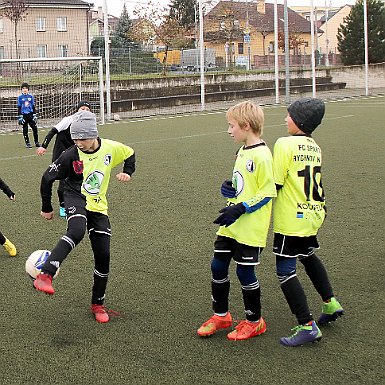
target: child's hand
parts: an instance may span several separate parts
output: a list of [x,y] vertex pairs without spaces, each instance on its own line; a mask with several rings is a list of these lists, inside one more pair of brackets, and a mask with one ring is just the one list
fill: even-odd
[[38,147],[36,150],[36,154],[40,156],[44,155],[45,154],[47,150],[43,147]]
[[54,213],[53,211],[48,213],[42,212],[42,210],[40,214],[44,219],[48,220],[52,220],[54,217]]
[[117,180],[123,182],[127,182],[131,180],[131,176],[127,174],[122,172],[123,173],[118,173],[116,176]]
[[228,198],[234,198],[236,195],[236,190],[232,185],[232,181],[230,180],[226,180],[222,183],[221,188],[221,193],[223,197]]
[[234,223],[240,216],[246,212],[246,209],[243,203],[237,203],[239,204],[227,206],[219,211],[219,213],[223,213],[212,223],[219,224],[220,226],[224,226],[227,227]]

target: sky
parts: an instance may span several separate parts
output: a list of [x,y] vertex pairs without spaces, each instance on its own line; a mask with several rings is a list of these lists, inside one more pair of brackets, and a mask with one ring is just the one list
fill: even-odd
[[[126,4],[127,11],[132,18],[133,15],[132,10],[137,6],[143,6],[147,4],[146,0],[85,0],[94,4],[95,8],[99,6],[103,6],[103,2],[107,4],[107,10],[109,14],[119,17],[121,14],[124,4]],[[355,4],[355,0],[313,0],[314,7],[321,6],[330,5],[334,7],[338,7],[347,4]],[[311,0],[287,0],[288,7],[295,6],[310,5]],[[162,5],[168,5],[170,2],[170,0],[152,0],[153,3],[158,3]],[[283,4],[284,0],[277,0],[278,4]],[[274,3],[274,0],[267,0],[266,2]]]

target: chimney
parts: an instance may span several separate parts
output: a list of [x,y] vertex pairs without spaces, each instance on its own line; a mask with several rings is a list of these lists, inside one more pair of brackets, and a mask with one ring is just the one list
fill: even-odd
[[98,18],[103,20],[103,8],[104,7],[100,6],[97,8]]
[[257,0],[257,12],[261,14],[265,14],[265,0]]

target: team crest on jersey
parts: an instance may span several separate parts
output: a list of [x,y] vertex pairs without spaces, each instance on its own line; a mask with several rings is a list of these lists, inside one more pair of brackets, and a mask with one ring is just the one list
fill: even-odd
[[72,163],[74,171],[77,174],[82,174],[84,169],[83,163],[84,162],[80,160],[78,161],[73,161]]
[[104,164],[108,166],[111,162],[112,158],[112,155],[110,154],[106,154],[104,158]]
[[83,187],[86,192],[91,195],[98,195],[100,192],[100,190],[104,176],[105,175],[101,172],[97,170],[96,170],[92,172],[92,173],[88,175],[83,184]]
[[253,172],[255,170],[255,166],[253,161],[252,160],[248,160],[246,163],[246,170],[249,172]]
[[242,191],[244,187],[244,180],[242,174],[238,171],[236,171],[233,175],[233,185],[236,190],[236,196],[238,196]]

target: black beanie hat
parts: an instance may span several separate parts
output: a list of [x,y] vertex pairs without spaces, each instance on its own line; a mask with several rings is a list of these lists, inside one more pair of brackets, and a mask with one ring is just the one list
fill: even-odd
[[307,134],[311,134],[317,127],[321,122],[325,112],[325,105],[323,101],[319,99],[315,98],[304,97],[292,103],[288,108],[288,112],[290,116],[294,122],[300,130]]
[[87,101],[84,100],[80,101],[77,105],[76,110],[78,111],[82,106],[86,106],[87,107],[91,110],[91,103]]

